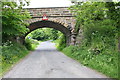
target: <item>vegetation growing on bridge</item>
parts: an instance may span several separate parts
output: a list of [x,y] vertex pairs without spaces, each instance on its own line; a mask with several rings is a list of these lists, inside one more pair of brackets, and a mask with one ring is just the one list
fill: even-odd
[[81,63],[85,65],[95,69],[105,74],[110,77],[114,78],[118,78],[118,40],[120,36],[120,16],[120,8],[117,8],[118,5],[120,5],[120,1],[119,3],[109,2],[86,2],[78,5],[71,6],[70,8],[72,12],[74,12],[77,21],[76,26],[76,32],[78,32],[80,28],[81,29],[83,30],[83,39],[80,45],[79,43],[78,46],[71,46],[64,49],[63,50],[64,53],[73,58],[77,60]]

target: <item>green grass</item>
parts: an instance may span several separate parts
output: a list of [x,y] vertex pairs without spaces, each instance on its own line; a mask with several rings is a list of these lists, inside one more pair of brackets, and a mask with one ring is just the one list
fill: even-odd
[[17,43],[13,43],[9,44],[2,46],[2,55],[0,57],[2,60],[0,63],[1,66],[0,66],[2,69],[1,73],[0,71],[0,76],[4,75],[4,73],[8,71],[12,66],[22,58],[28,54],[30,52],[25,48],[26,47],[22,45]]
[[113,52],[113,54],[109,54],[105,53],[107,54],[103,53],[99,54],[94,54],[90,52],[89,52],[87,48],[83,49],[85,48],[80,48],[76,46],[70,46],[65,48],[61,51],[64,53],[68,56],[76,60],[82,64],[98,71],[102,73],[111,78],[118,78],[118,54],[117,52]]
[[26,49],[29,47],[27,45],[27,48],[25,46],[18,43],[13,42],[11,43],[4,43],[6,44],[1,47],[2,49],[2,55],[0,55],[0,57],[2,60],[0,62],[0,68],[2,68],[2,70],[0,70],[0,76],[2,76],[9,70],[10,70],[13,65],[14,65],[23,58],[27,55],[28,55],[28,54],[30,50],[34,50],[37,46],[39,44],[38,41],[32,40],[30,41],[33,42],[28,44],[31,44],[29,49]]

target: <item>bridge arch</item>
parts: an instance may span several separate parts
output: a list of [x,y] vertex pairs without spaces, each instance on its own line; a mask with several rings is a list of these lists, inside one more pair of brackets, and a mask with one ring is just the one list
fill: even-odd
[[39,28],[52,28],[58,30],[64,34],[66,38],[66,44],[69,45],[70,45],[71,41],[71,33],[70,26],[65,24],[65,23],[58,22],[54,21],[46,20],[40,20],[42,21],[37,21],[30,24],[28,27],[30,31],[24,35],[26,36],[33,31]]

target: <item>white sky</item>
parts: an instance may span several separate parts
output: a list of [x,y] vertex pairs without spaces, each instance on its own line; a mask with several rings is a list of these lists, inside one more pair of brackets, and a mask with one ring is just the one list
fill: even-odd
[[47,7],[68,7],[73,4],[71,2],[70,0],[30,0],[30,5],[25,7],[26,8],[34,8]]

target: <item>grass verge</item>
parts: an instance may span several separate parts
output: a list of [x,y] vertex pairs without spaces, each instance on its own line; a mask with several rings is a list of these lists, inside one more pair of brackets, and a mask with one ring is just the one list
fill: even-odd
[[38,47],[36,46],[40,44],[40,41],[39,41],[32,39],[27,39],[29,38],[25,39],[25,44],[24,44],[28,50],[32,50],[32,51],[36,49],[34,48]]
[[1,66],[2,70],[0,73],[0,76],[3,76],[5,73],[6,72],[10,69],[13,65],[14,64],[20,60],[22,58],[28,54],[30,52],[25,48],[26,47],[22,45],[17,43],[12,43],[8,45],[6,42],[6,45],[2,46],[2,55],[0,56],[2,60],[0,63],[0,68]]
[[105,53],[98,54],[94,54],[90,52],[86,49],[77,47],[78,46],[71,46],[64,48],[62,51],[63,53],[72,58],[76,60],[82,64],[98,71],[102,73],[111,78],[118,78],[118,54],[117,52],[113,52],[113,54],[106,54],[108,53],[104,54]]
[[29,54],[30,50],[34,50],[37,46],[39,43],[36,41],[32,40],[31,47],[28,49],[27,50],[28,46],[25,47],[25,46],[15,42],[8,42],[4,44],[1,48],[2,48],[2,54],[1,52],[2,56],[1,54],[0,57],[2,60],[0,62],[0,68],[3,70],[0,70],[0,77],[2,77],[6,72],[10,70],[13,65],[14,67],[14,63],[15,64],[22,59],[27,55]]

